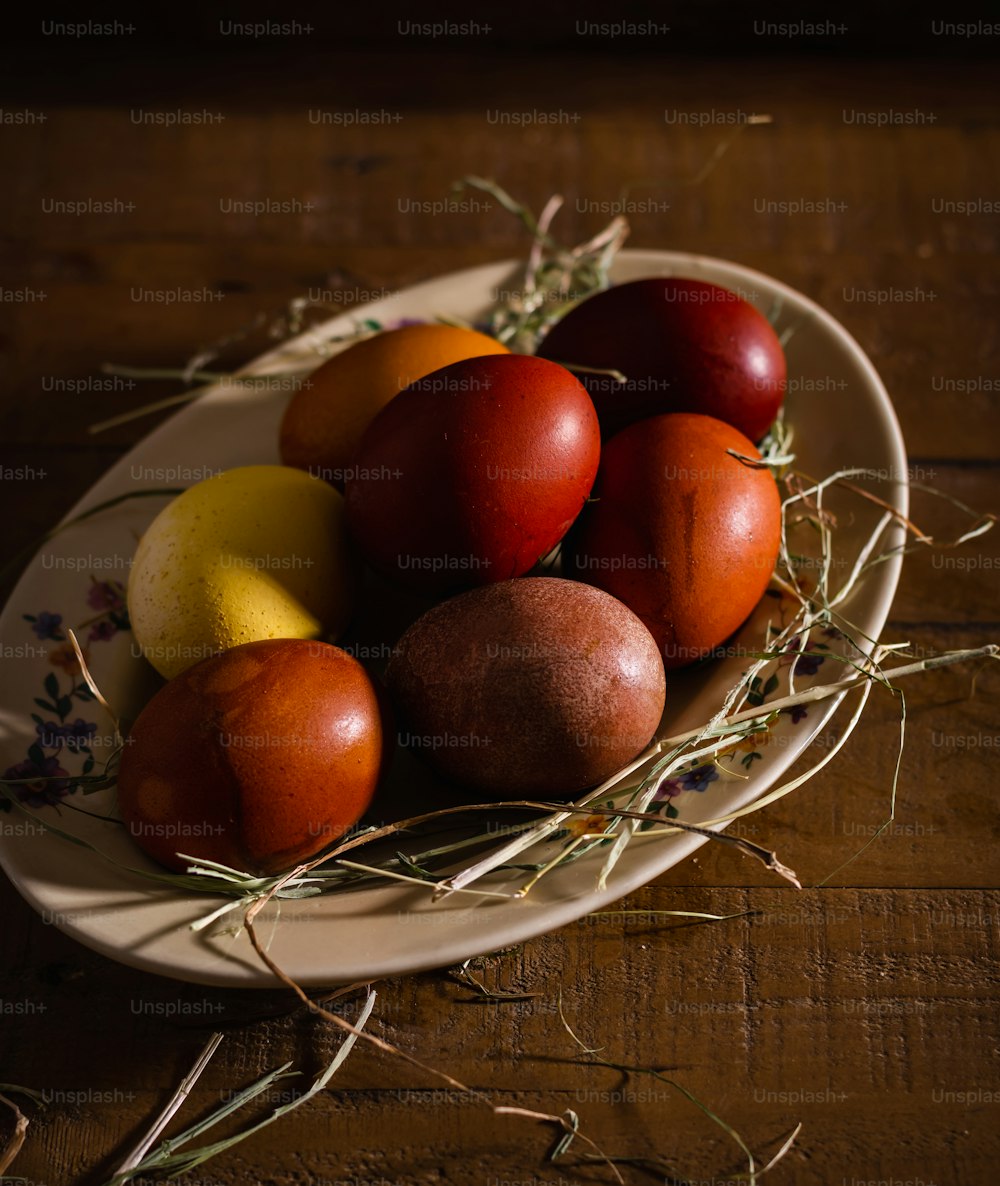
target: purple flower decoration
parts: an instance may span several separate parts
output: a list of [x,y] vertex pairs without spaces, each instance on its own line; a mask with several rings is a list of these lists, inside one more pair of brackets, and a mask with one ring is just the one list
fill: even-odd
[[90,746],[97,731],[97,724],[78,718],[71,724],[63,725],[63,734],[67,747],[73,751]]
[[117,626],[110,618],[104,618],[93,625],[89,632],[87,641],[90,643],[101,641],[108,641],[119,631]]
[[87,601],[92,608],[99,611],[119,611],[125,608],[125,593],[123,583],[116,581],[106,581],[102,582],[94,580],[88,592]]
[[803,705],[795,705],[789,708],[781,710],[785,714],[789,715],[793,724],[797,724],[808,715],[807,708]]
[[814,654],[805,654],[799,656],[793,666],[794,675],[810,676],[815,675],[822,664],[825,660],[825,656]]
[[653,801],[654,803],[666,800],[668,801],[678,796],[684,789],[676,779],[666,779],[661,783],[654,796]]
[[719,773],[714,765],[710,764],[696,767],[684,773],[679,780],[681,787],[686,790],[702,792],[706,790],[709,784],[719,778]]
[[89,747],[97,730],[96,723],[77,718],[74,722],[62,724],[50,720],[35,726],[40,746],[50,749],[59,748],[65,745],[70,751],[77,752],[82,748]]
[[63,636],[60,629],[63,615],[41,611],[32,623],[32,629],[40,640],[52,639],[61,640]]
[[12,788],[20,801],[34,807],[57,804],[70,790],[69,773],[61,768],[56,757],[50,756],[39,762],[26,759],[8,768],[3,775],[4,780],[51,779],[55,781],[22,782]]
[[[52,640],[57,644],[47,649],[48,663],[59,669],[73,681],[71,687],[65,691],[55,670],[45,674],[35,704],[50,715],[45,720],[35,712],[36,737],[28,747],[24,760],[8,767],[2,778],[11,782],[18,799],[35,807],[58,804],[81,785],[77,776],[64,769],[59,763],[69,755],[80,757],[82,777],[89,775],[96,764],[91,749],[97,736],[98,724],[81,718],[68,719],[74,707],[80,707],[94,698],[81,678],[80,662],[63,629],[63,615],[48,611],[21,615],[39,640]],[[96,612],[78,630],[89,627],[87,644],[106,641],[130,628],[124,583],[117,580],[99,580],[91,576],[86,591],[87,604]],[[0,812],[11,810],[13,796],[0,796]],[[82,647],[85,662],[89,653],[88,644]]]
[[59,748],[62,744],[64,739],[64,726],[52,720],[35,725],[39,745],[47,749]]

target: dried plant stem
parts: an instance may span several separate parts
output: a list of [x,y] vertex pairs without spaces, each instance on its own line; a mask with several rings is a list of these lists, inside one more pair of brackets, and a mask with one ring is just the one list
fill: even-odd
[[5,1095],[0,1094],[0,1102],[7,1107],[14,1113],[15,1123],[14,1131],[4,1147],[0,1151],[0,1173],[4,1173],[14,1161],[24,1143],[29,1121],[17,1105]]
[[[557,1004],[559,1018],[566,1031],[583,1054],[590,1056],[596,1064],[601,1065],[627,1073],[645,1074],[672,1087],[698,1108],[727,1134],[736,1143],[747,1158],[749,1186],[754,1186],[760,1175],[752,1151],[737,1131],[678,1082],[651,1068],[623,1064],[601,1057],[600,1048],[588,1047],[570,1025],[566,1017],[560,992]],[[774,1164],[791,1146],[790,1140],[770,1164]]]
[[[269,1115],[235,1134],[192,1149],[184,1147],[248,1104],[257,1099],[275,1083],[299,1074],[288,1070],[291,1064],[287,1063],[267,1073],[206,1116],[175,1136],[161,1142],[158,1148],[129,1170],[115,1174],[104,1186],[121,1186],[128,1178],[153,1172],[158,1178],[184,1173],[238,1144],[304,1104],[323,1090],[351,1052],[356,1039],[349,1034],[341,1044],[333,1058],[305,1092],[273,1110]],[[371,1014],[377,996],[369,987],[367,997],[360,1010],[356,1029],[363,1029]]]
[[[790,696],[767,702],[765,706],[743,710],[725,719],[721,726],[730,726],[758,719],[785,708],[816,702],[832,697],[858,686],[862,672],[856,671],[853,675],[835,683],[816,686]],[[1000,646],[992,643],[978,648],[959,650],[926,658],[914,663],[890,669],[879,676],[872,676],[877,682],[887,684],[895,680],[926,671],[978,658],[1000,658]],[[663,748],[681,743],[699,735],[700,730],[692,730],[657,744]]]
[[619,384],[626,384],[629,380],[621,371],[615,368],[605,368],[573,363],[559,360],[557,364],[575,373],[601,375],[609,377]]
[[762,911],[755,909],[748,910],[725,915],[720,915],[697,911],[671,910],[619,909],[621,910],[593,911],[588,913],[585,917],[621,917],[640,916],[644,918],[657,915],[695,919],[704,922],[718,922],[759,915]]
[[[142,379],[184,380],[190,382],[212,383],[236,380],[236,376],[226,372],[213,372],[200,370],[190,371],[185,368],[148,368],[106,363],[101,366],[101,372],[112,376]],[[189,398],[190,392],[175,398],[179,400]]]
[[123,1176],[121,1182],[127,1181],[132,1171],[140,1164],[154,1143],[184,1103],[214,1055],[225,1036],[217,1031],[210,1038],[185,1078],[146,1134],[124,1160],[115,1173],[115,1177]]
[[802,1129],[803,1124],[799,1121],[776,1153],[761,1170],[757,1171],[756,1176],[758,1179],[772,1170],[785,1156],[789,1152]]
[[24,547],[0,568],[0,583],[4,582],[39,548],[66,529],[85,521],[98,514],[135,498],[174,496],[184,492],[183,486],[174,488],[155,488],[133,491],[108,499],[53,527]]
[[[597,888],[601,891],[606,889],[608,878],[618,860],[634,836],[639,826],[639,821],[634,817],[624,818],[624,824],[619,835],[615,838],[598,877]],[[653,802],[662,780],[657,778],[648,785],[644,783],[637,797],[632,803],[636,811],[646,813]]]
[[[129,410],[89,426],[88,433],[96,434],[154,413],[195,401],[205,394],[211,385],[222,384],[251,387],[262,378],[292,378],[305,377],[331,355],[330,346],[349,344],[375,335],[375,330],[360,327],[351,333],[333,336],[316,343],[302,343],[294,339],[285,341],[277,349],[279,354],[288,360],[289,369],[277,371],[263,369],[277,361],[272,357],[265,365],[260,358],[233,372],[204,371],[203,364],[211,361],[230,340],[242,338],[248,330],[259,327],[259,318],[254,324],[220,342],[217,347],[197,355],[186,368],[146,368],[107,363],[101,367],[103,373],[120,377],[149,380],[175,380],[188,384],[195,382],[204,385]],[[294,314],[302,312],[306,306],[326,307],[316,302],[309,302],[304,298],[297,298],[290,303]]]
[[513,896],[517,898],[524,898],[543,876],[561,862],[572,852],[586,842],[603,839],[612,834],[606,833],[594,833],[586,832],[576,837],[548,862],[536,871],[528,881],[517,890]]
[[308,1009],[357,1038],[361,1038],[383,1052],[398,1058],[443,1081],[456,1090],[487,1105],[496,1114],[510,1114],[556,1125],[562,1131],[578,1137],[593,1149],[596,1155],[611,1167],[618,1182],[625,1186],[619,1171],[594,1142],[576,1129],[566,1117],[532,1110],[492,1104],[487,1096],[443,1071],[429,1065],[379,1037],[357,1028],[344,1019],[326,1009],[314,1000],[270,957],[261,944],[254,927],[254,919],[269,899],[269,895],[254,903],[248,908],[244,917],[244,924],[253,949],[262,962],[279,981],[294,992]]
[[[707,827],[683,822],[675,819],[665,822],[663,816],[656,813],[638,812],[620,808],[604,808],[591,805],[574,809],[575,811],[637,821],[663,823],[660,835],[675,830],[684,831],[726,844],[758,859],[767,867],[800,888],[800,884],[795,873],[780,862],[775,853],[742,838],[714,831]],[[555,804],[538,803],[527,805],[551,809]]]
[[[194,401],[202,396],[207,389],[205,386],[143,405],[143,406],[114,416],[88,426],[87,431],[90,435],[96,435],[140,418]],[[104,371],[111,373],[122,373],[119,369],[105,366]],[[144,376],[154,378],[163,377],[156,374]],[[181,378],[179,372],[176,377]]]
[[484,984],[473,976],[469,969],[470,960],[466,960],[457,969],[453,969],[450,974],[457,982],[473,989],[481,998],[492,1001],[521,1001],[540,998],[543,994],[539,992],[501,992],[488,989]]
[[713,171],[723,156],[745,127],[753,125],[769,124],[773,123],[773,117],[766,113],[756,113],[749,116],[745,122],[737,126],[732,133],[719,142],[706,162],[696,174],[681,183],[694,187],[702,184]]
[[757,811],[790,793],[811,778],[833,760],[847,742],[860,719],[873,686],[872,681],[866,679],[861,686],[862,690],[861,699],[844,732],[835,745],[829,748],[822,758],[802,774],[763,795],[748,805],[722,816],[716,817],[706,822],[707,827],[721,826],[743,816]]
[[[336,863],[343,867],[387,878],[387,879],[425,887],[429,884],[427,880],[347,860],[338,859]],[[467,890],[459,892],[466,892],[481,897],[506,898],[520,895],[511,895],[493,891],[479,890]]]
[[467,1093],[487,1102],[486,1097],[474,1089],[470,1088],[445,1072],[429,1067],[413,1056],[377,1036],[358,1029],[345,1019],[326,1009],[311,997],[274,961],[261,944],[254,927],[254,918],[267,901],[266,897],[248,907],[244,917],[244,926],[251,944],[259,959],[280,982],[293,991],[309,1010],[357,1038],[362,1038],[381,1051],[400,1058],[423,1071],[432,1074],[460,1092]]
[[[551,803],[556,813],[528,831],[521,834],[458,874],[440,883],[434,893],[435,900],[468,886],[483,876],[509,861],[559,828],[571,815],[584,809],[602,813],[592,804],[663,752],[679,748],[707,734],[703,727],[656,741],[626,767],[570,808]],[[869,672],[867,676],[859,667],[843,680],[810,688],[760,706],[744,709],[719,721],[711,730],[712,734],[722,735],[716,746],[708,747],[709,751],[731,744],[728,734],[737,726],[751,722],[762,725],[781,709],[820,701],[843,694],[873,680],[885,684],[927,670],[977,658],[996,658],[1000,653],[1000,646],[991,645],[927,658],[880,673]],[[738,839],[674,820],[665,826],[731,843]],[[794,875],[779,862],[773,853],[762,849],[752,853],[781,875],[795,881]],[[638,819],[661,818],[617,809],[605,809],[604,814],[629,818],[630,814]],[[525,802],[517,805],[528,807],[536,804]]]
[[[537,825],[532,829],[515,837],[505,845],[468,869],[441,884],[434,895],[435,899],[462,888],[485,873],[511,859],[556,830],[571,817],[573,811],[567,808],[560,808],[554,816]],[[576,805],[578,808],[587,805],[593,799],[599,798],[643,766],[660,751],[660,743],[657,742],[628,764],[609,778]],[[526,837],[530,837],[529,843],[524,842]]]
[[896,798],[905,737],[906,717],[906,702],[904,693],[900,690],[900,736],[891,788],[889,816],[859,849],[816,885],[821,886],[826,884],[844,868],[864,853],[870,845],[874,843],[891,824],[895,820]]
[[118,716],[113,710],[90,673],[84,654],[73,629],[68,627],[67,634],[72,647],[84,681],[97,702],[102,706],[112,720],[115,731],[116,747],[120,747],[122,743]]
[[922,531],[888,502],[873,493],[844,480],[841,484],[847,489],[861,497],[886,510],[895,518],[906,526],[914,535],[919,542],[926,544],[933,544],[933,539]]

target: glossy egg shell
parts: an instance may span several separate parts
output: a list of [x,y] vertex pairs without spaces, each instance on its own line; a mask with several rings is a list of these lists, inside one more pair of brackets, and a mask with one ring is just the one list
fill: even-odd
[[283,463],[303,469],[343,490],[349,467],[365,429],[378,412],[405,387],[416,380],[451,363],[474,356],[509,353],[507,347],[485,334],[459,327],[429,323],[389,329],[351,345],[318,367],[290,400],[281,423],[279,445]]
[[564,369],[546,360],[512,354],[464,360],[442,369],[410,386],[381,411],[365,434],[346,491],[348,524],[362,554],[376,570],[408,587],[433,593],[508,579],[523,574],[558,543],[580,511],[595,479],[600,449],[599,424],[586,389]]
[[745,299],[726,288],[693,279],[660,276],[614,286],[584,300],[555,325],[539,347],[539,355],[559,362],[621,371],[628,381],[624,386],[607,376],[579,374],[596,405],[605,437],[638,420],[669,411],[691,411],[713,416],[734,426],[753,441],[759,440],[771,425],[784,399],[787,363],[780,343],[768,320]]
[[119,809],[130,835],[151,858],[178,871],[188,864],[177,855],[206,858],[255,874],[276,873],[305,860],[332,843],[357,821],[369,805],[385,765],[391,731],[384,726],[378,690],[362,666],[338,647],[304,640],[270,640],[248,643],[195,665],[162,687],[140,713],[123,748],[118,779]]
[[619,598],[639,616],[656,639],[668,670],[706,656],[743,623],[766,590],[777,559],[781,528],[780,495],[770,471],[745,465],[727,451],[755,459],[760,455],[749,440],[732,427],[710,417],[677,412],[639,422],[607,441],[594,494],[566,551],[569,571]]
[[596,784],[622,767],[649,743],[660,721],[665,699],[664,669],[653,638],[633,613],[602,590],[564,579],[540,577],[508,581],[467,592],[432,608],[403,635],[385,677],[406,737],[438,772],[475,795],[499,799],[570,794]]

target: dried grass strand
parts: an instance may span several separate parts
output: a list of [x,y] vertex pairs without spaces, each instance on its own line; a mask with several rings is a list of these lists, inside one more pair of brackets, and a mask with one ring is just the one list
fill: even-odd
[[4,1146],[0,1151],[0,1173],[4,1173],[11,1165],[19,1153],[24,1143],[29,1123],[28,1119],[17,1105],[5,1095],[0,1094],[0,1102],[12,1111],[14,1115],[14,1130]]

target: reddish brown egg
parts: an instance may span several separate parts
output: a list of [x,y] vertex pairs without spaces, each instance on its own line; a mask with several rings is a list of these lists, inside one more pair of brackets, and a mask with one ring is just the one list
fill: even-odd
[[377,688],[359,663],[339,648],[320,642],[276,639],[247,643],[194,665],[162,687],[138,716],[122,753],[118,782],[119,808],[130,835],[150,857],[175,870],[188,865],[178,854],[217,861],[254,874],[276,873],[307,859],[335,841],[359,819],[369,805],[386,762],[388,731],[383,727]]
[[760,440],[775,419],[786,392],[786,362],[781,345],[768,320],[743,297],[728,289],[698,280],[659,276],[614,286],[583,301],[554,326],[539,348],[538,355],[564,363],[620,371],[628,381],[623,385],[607,375],[579,374],[595,402],[605,438],[640,419],[667,412],[690,411],[712,416],[733,425],[753,441]]
[[593,405],[583,386],[561,366],[524,354],[471,358],[443,368],[408,387],[380,412],[365,434],[346,486],[348,525],[366,559],[375,569],[411,588],[436,593],[463,586],[486,584],[522,575],[559,542],[580,511],[595,479],[600,449],[599,425]]
[[403,635],[387,671],[387,682],[404,729],[401,739],[421,753],[436,771],[475,794],[502,799],[570,794],[603,781],[648,745],[658,726],[666,697],[663,666],[650,633],[630,610],[608,594],[578,582],[543,577],[512,580],[468,592],[431,608]]
[[677,412],[642,421],[622,431],[605,445],[594,497],[582,515],[567,555],[569,567],[580,579],[609,591],[633,610],[654,635],[668,670],[706,656],[743,623],[766,590],[777,559],[781,526],[780,495],[769,470],[747,466],[728,451],[758,460],[759,453],[748,439],[732,427],[710,417]]

